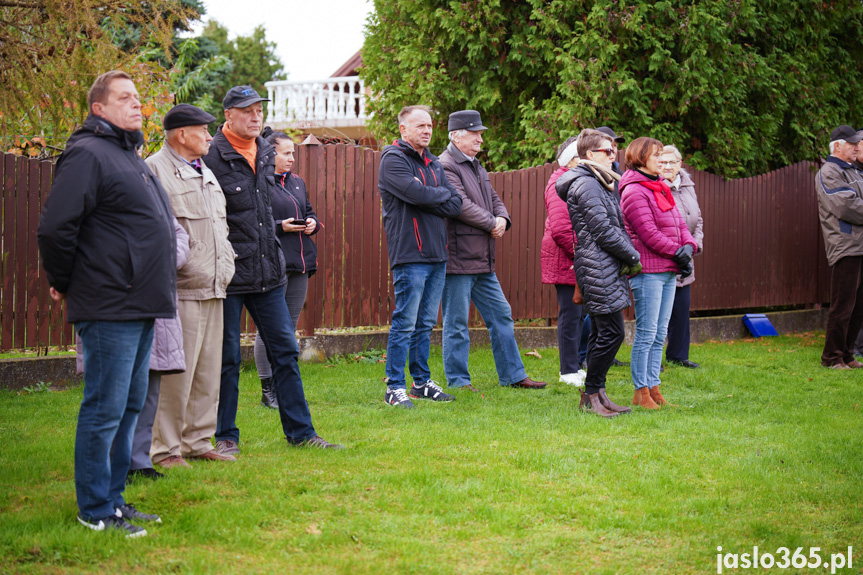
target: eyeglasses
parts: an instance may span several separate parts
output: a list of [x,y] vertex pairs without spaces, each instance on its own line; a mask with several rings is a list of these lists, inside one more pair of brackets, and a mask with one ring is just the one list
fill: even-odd
[[682,162],[680,161],[674,160],[672,161],[660,161],[659,164],[661,166],[668,166],[670,167],[678,164]]
[[591,150],[591,152],[596,153],[602,152],[606,153],[609,157],[613,157],[614,156],[614,152],[613,148],[607,148],[603,149],[599,149]]

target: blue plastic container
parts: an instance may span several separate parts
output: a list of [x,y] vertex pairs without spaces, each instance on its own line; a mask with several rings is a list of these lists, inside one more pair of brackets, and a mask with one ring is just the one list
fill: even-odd
[[753,336],[757,338],[765,336],[778,336],[779,334],[765,314],[745,314],[742,320]]

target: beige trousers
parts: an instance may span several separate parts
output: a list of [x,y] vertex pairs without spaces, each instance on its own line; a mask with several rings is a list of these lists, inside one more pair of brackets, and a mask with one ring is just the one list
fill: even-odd
[[156,415],[153,426],[150,456],[154,464],[170,456],[196,456],[213,450],[211,439],[216,431],[222,360],[223,299],[210,299],[201,301],[179,300],[179,314],[183,330],[183,342],[187,371],[178,374],[163,376]]

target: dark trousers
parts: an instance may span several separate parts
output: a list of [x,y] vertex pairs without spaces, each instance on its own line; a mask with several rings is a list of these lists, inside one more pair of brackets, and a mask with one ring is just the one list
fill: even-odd
[[297,363],[299,351],[293,328],[293,323],[281,288],[262,293],[228,295],[223,305],[224,319],[221,382],[217,418],[216,441],[231,440],[239,443],[239,430],[236,423],[239,391],[241,318],[242,309],[244,305],[258,329],[258,333],[269,351],[280,417],[285,436],[290,443],[298,443],[316,436]]
[[825,344],[821,359],[824,366],[830,366],[840,362],[847,363],[854,360],[853,353],[857,337],[863,324],[863,256],[846,256],[835,263],[831,269],[831,303],[828,315]]
[[605,387],[606,377],[614,359],[624,340],[625,333],[622,310],[611,314],[591,314],[590,354],[585,385],[585,392],[592,395]]
[[582,332],[580,337],[579,358],[580,365],[586,365],[589,355],[589,346],[591,327],[591,320],[589,315],[585,313],[583,317]]
[[690,324],[691,284],[683,287],[677,286],[671,315],[668,326],[667,337],[666,359],[670,361],[681,361],[689,359],[690,336]]
[[139,470],[153,467],[150,457],[150,451],[152,439],[152,430],[158,404],[162,372],[150,370],[148,378],[148,389],[144,404],[139,415],[135,429],[132,444],[130,470]]
[[557,333],[560,361],[560,374],[574,374],[580,369],[581,360],[579,351],[583,320],[583,305],[573,303],[574,286],[559,284],[555,284],[559,308],[557,328]]

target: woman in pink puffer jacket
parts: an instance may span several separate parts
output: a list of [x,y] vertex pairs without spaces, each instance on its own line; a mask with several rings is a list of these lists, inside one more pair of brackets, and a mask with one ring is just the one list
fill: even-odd
[[631,360],[631,371],[635,392],[633,403],[652,410],[668,403],[659,391],[662,352],[673,304],[678,272],[684,277],[692,273],[691,259],[697,245],[675,204],[675,200],[667,183],[659,176],[660,170],[659,162],[663,146],[660,141],[650,138],[637,138],[626,149],[626,163],[629,168],[620,180],[621,206],[626,230],[641,258],[642,272],[630,280],[635,305],[636,331]]
[[576,283],[574,268],[574,251],[576,242],[567,205],[557,194],[554,183],[568,170],[577,166],[579,158],[576,152],[577,137],[570,137],[559,146],[557,158],[560,167],[552,173],[545,189],[545,203],[547,214],[541,246],[541,278],[543,284],[555,285],[559,308],[557,330],[560,370],[559,382],[583,387],[586,373],[581,367],[579,347],[582,334],[584,317],[583,306],[572,302]]

